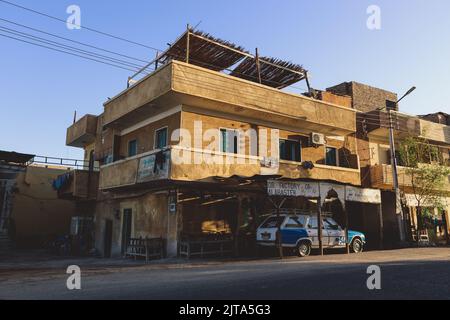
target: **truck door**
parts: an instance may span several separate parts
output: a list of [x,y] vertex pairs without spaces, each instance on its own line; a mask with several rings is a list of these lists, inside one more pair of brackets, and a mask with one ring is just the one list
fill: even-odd
[[[311,238],[313,247],[319,247],[318,226],[318,221],[316,216],[312,216],[309,218],[308,227],[308,236]],[[327,231],[324,227],[322,230],[322,241],[323,247],[327,247],[328,245],[329,239],[328,241],[329,236]]]
[[337,223],[332,219],[330,218],[324,218],[323,220],[323,224],[326,231],[328,235],[328,246],[331,247],[340,247],[345,244],[341,242],[343,235],[344,237],[344,233]]

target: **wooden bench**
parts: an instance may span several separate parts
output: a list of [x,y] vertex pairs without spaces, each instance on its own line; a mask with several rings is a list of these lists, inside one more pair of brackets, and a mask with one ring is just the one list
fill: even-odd
[[139,257],[144,257],[147,263],[151,258],[155,258],[162,259],[163,257],[163,247],[164,242],[162,238],[151,238],[153,239],[146,238],[144,239],[141,238],[137,239],[130,239],[126,248],[125,257],[132,257],[136,260]]
[[209,255],[219,255],[223,257],[225,254],[229,254],[233,253],[234,243],[233,239],[217,239],[213,240],[209,239],[194,239],[184,238],[180,243],[180,256],[185,257],[189,259],[194,256],[199,256],[202,258]]

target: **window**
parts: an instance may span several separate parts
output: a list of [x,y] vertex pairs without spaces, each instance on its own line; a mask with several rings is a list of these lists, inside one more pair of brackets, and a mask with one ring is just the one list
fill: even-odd
[[338,162],[337,149],[332,147],[326,147],[326,151],[325,164],[329,166],[338,166]]
[[[310,229],[318,229],[318,220],[316,216],[312,217],[309,218],[308,227]],[[324,229],[324,225],[322,225],[322,229]]]
[[168,130],[167,128],[163,128],[155,131],[155,149],[160,150],[165,148],[168,144],[167,137],[168,139]]
[[301,162],[301,145],[299,141],[289,140],[281,140],[280,138],[280,159],[283,160],[293,161],[297,162]]
[[128,146],[128,157],[132,157],[137,155],[137,140],[131,140],[133,141],[129,141]]
[[305,222],[306,222],[306,218],[305,216],[302,216],[298,217],[293,217],[289,218],[285,226],[287,228],[304,228]]
[[278,228],[283,222],[285,218],[286,217],[281,216],[279,217],[271,217],[266,220],[261,227],[262,228]]
[[236,130],[228,129],[221,129],[220,132],[220,144],[221,152],[238,154],[239,146],[239,134]]
[[330,218],[325,218],[327,219],[323,219],[324,227],[325,229],[330,230],[339,230],[340,228],[338,224],[332,219]]
[[310,217],[308,224],[308,228],[311,229],[318,229],[318,222],[317,217]]

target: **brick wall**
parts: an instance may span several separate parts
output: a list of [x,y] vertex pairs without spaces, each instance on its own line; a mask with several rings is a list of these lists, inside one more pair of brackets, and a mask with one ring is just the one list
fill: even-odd
[[388,101],[394,103],[398,100],[397,94],[388,91],[352,81],[353,82],[345,82],[335,86],[328,88],[327,87],[327,91],[337,94],[342,95],[347,95],[352,97],[353,103],[353,108],[363,112],[368,112],[380,108],[386,107]]

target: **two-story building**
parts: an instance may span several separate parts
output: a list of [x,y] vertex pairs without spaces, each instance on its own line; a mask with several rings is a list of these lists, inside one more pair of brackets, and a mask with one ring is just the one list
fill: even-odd
[[[246,247],[254,238],[255,229],[262,217],[274,210],[274,205],[268,195],[267,186],[269,180],[321,183],[322,189],[326,191],[322,198],[324,210],[343,222],[346,211],[350,226],[369,233],[371,247],[379,247],[383,239],[383,221],[375,190],[361,190],[361,176],[357,130],[357,113],[350,98],[323,91],[317,99],[286,92],[284,88],[307,78],[307,71],[300,66],[277,59],[260,57],[246,52],[242,48],[196,31],[189,30],[151,64],[155,70],[136,82],[130,81],[127,89],[105,102],[103,113],[98,116],[86,115],[67,130],[67,145],[84,148],[87,161],[99,163],[100,167],[95,203],[96,247],[105,256],[124,254],[130,238],[162,238],[166,243],[166,255],[176,256],[183,239],[233,239],[237,248]],[[318,202],[304,197],[289,197],[283,206],[316,212]],[[352,198],[345,196],[345,187],[352,188]],[[374,201],[369,194],[375,194]],[[92,190],[82,195],[92,194]]]

